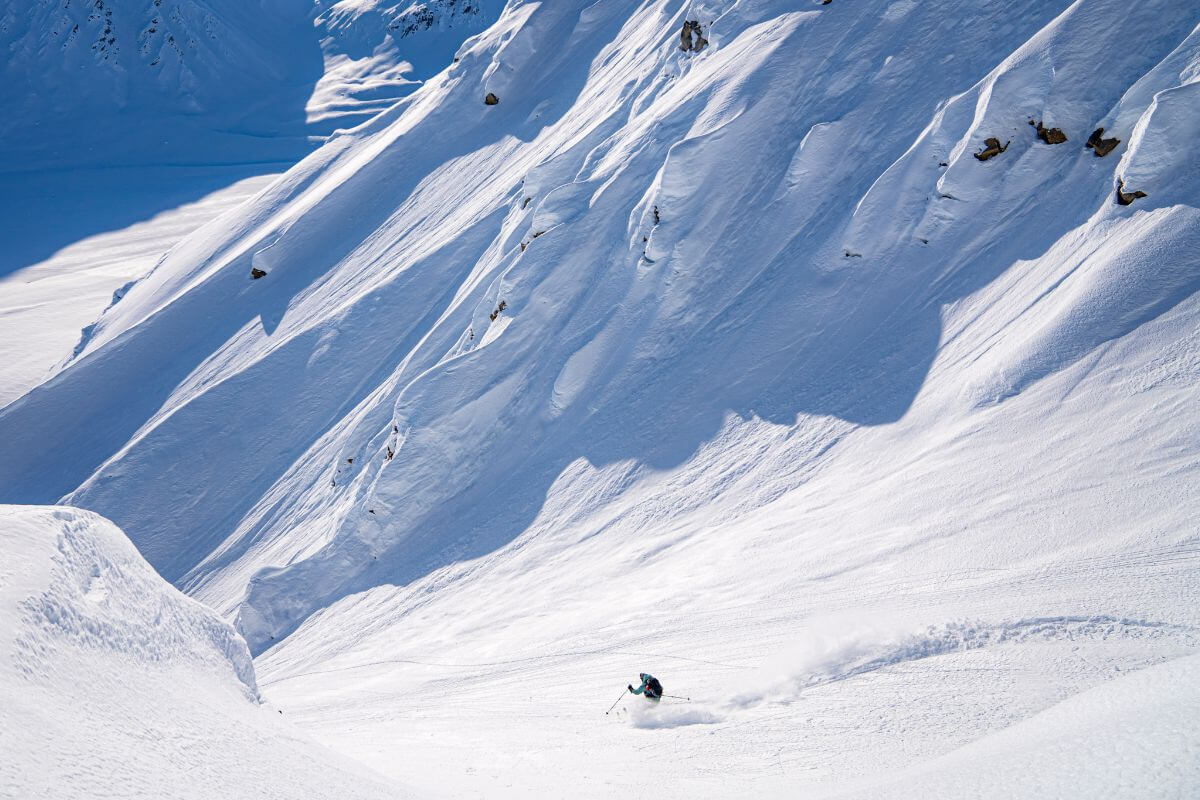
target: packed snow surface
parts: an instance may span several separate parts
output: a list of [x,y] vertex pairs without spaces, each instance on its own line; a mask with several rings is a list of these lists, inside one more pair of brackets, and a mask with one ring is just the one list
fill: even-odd
[[[0,410],[0,500],[71,503],[111,516],[164,578],[233,620],[255,655],[261,691],[318,740],[424,792],[466,796],[991,796],[1186,797],[1200,792],[1197,655],[1200,650],[1200,305],[1200,31],[1195,4],[1177,2],[941,0],[508,2],[485,30],[464,34],[449,66],[363,125],[342,131],[243,205],[188,237],[101,314],[60,372]],[[338,2],[321,24],[384,25],[383,5]],[[640,671],[656,674],[670,695],[657,708],[620,692]],[[681,49],[681,31],[694,20],[706,46]],[[1038,138],[1036,123],[1066,134],[1056,145]]]
[[0,570],[0,787],[0,798],[124,797],[129,798],[299,797],[304,796],[379,798],[403,796],[403,792],[346,759],[324,751],[260,700],[246,643],[227,622],[161,580],[116,527],[94,513],[68,507],[0,507],[0,542],[5,558]]

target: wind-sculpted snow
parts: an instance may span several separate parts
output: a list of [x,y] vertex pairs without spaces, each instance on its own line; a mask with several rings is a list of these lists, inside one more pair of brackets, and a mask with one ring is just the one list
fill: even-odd
[[[112,516],[164,577],[236,621],[278,696],[302,707],[327,738],[404,775],[371,741],[379,730],[403,741],[411,758],[471,767],[456,788],[485,794],[503,762],[527,793],[559,794],[568,777],[593,793],[736,794],[707,756],[742,753],[718,732],[746,724],[775,746],[753,776],[763,791],[792,789],[798,769],[832,785],[869,754],[890,770],[1002,728],[1112,677],[1195,649],[1195,569],[1198,232],[1194,138],[1200,38],[1188,3],[842,0],[824,3],[645,0],[510,2],[454,52],[451,64],[383,113],[331,140],[234,213],[187,239],[103,314],[65,370],[1,410],[0,498],[71,502]],[[638,669],[661,670],[699,704],[660,729],[693,749],[652,786],[628,776],[618,734],[588,727]],[[764,687],[752,672],[813,614],[903,604],[923,625],[835,646],[827,671],[803,667]],[[357,54],[348,24],[374,30],[401,6],[337,3],[322,12]],[[519,753],[575,741],[597,760],[519,757]],[[709,42],[702,51],[680,49],[684,30]],[[1067,136],[1057,144],[1037,138],[1038,122]]]
[[[945,340],[939,309],[997,280],[1055,284],[1006,293],[977,335],[1016,327],[964,373],[969,398],[990,402],[1011,395],[1185,300],[1196,288],[1194,209],[1170,195],[1175,163],[1158,178],[1143,143],[1162,140],[1155,152],[1186,153],[1171,101],[1180,73],[1155,66],[1191,52],[1193,18],[1178,4],[1132,9],[1104,1],[1016,14],[1003,3],[982,4],[970,32],[937,3],[884,14],[845,8],[748,16],[736,5],[710,7],[712,49],[699,57],[681,53],[671,40],[683,11],[674,5],[607,2],[590,6],[514,4],[492,30],[468,42],[451,68],[387,115],[331,143],[223,227],[178,248],[101,319],[76,365],[6,410],[0,424],[29,457],[4,464],[3,487],[11,500],[51,500],[61,495],[116,516],[161,572],[228,611],[240,602],[240,624],[257,650],[284,636],[309,614],[348,593],[385,582],[405,584],[444,564],[493,551],[529,527],[556,476],[581,456],[597,467],[629,461],[660,469],[685,463],[734,416],[786,425],[820,417],[873,426],[903,417]],[[1119,156],[1100,159],[1074,144],[1099,122],[1126,138]],[[1114,180],[1128,168],[1158,209],[1114,206]],[[1071,147],[1038,144],[1025,123],[1039,115],[1071,131]],[[970,154],[987,133],[1017,140],[1002,157],[981,165]],[[1074,54],[1066,68],[1047,73],[1043,63],[1057,51]],[[927,48],[937,41],[943,60],[954,69],[929,69]],[[501,97],[494,109],[481,103],[486,90]],[[1141,43],[1110,56],[1123,39]],[[268,277],[247,281],[252,264]]]
[[72,509],[4,507],[2,520],[6,557],[17,574],[45,578],[7,586],[4,633],[11,637],[8,658],[26,681],[53,681],[61,663],[77,653],[116,656],[132,663],[190,667],[226,674],[226,679],[237,684],[247,700],[258,700],[253,667],[244,642],[229,625],[196,602],[176,592],[153,572],[118,529],[93,513]]
[[5,562],[0,569],[0,727],[0,795],[7,797],[196,797],[231,796],[290,797],[299,790],[348,792],[355,797],[395,796],[374,780],[303,740],[283,724],[274,709],[262,708],[247,645],[228,623],[161,580],[117,528],[95,514],[77,509],[0,506],[0,537]]
[[932,796],[969,796],[982,798],[1075,796],[1106,797],[1186,797],[1200,784],[1200,765],[1194,757],[1194,719],[1200,708],[1200,656],[1194,655],[1173,660],[1120,678],[1071,697],[1032,718],[891,778],[857,790],[834,793],[832,797],[869,797],[922,798]]

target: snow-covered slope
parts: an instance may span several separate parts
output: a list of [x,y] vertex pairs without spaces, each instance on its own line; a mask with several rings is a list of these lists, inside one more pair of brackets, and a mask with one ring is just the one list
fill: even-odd
[[89,163],[147,163],[147,159],[179,163],[297,157],[312,146],[305,138],[363,121],[411,91],[431,74],[445,67],[461,39],[493,21],[499,10],[498,0],[431,0],[425,3],[390,4],[381,0],[96,0],[33,0],[0,8],[0,45],[6,56],[0,63],[0,131],[6,144],[2,168]]
[[247,646],[229,624],[161,580],[114,525],[90,512],[69,508],[29,508],[4,506],[0,508],[0,545],[5,557],[0,572],[0,768],[0,796],[13,798],[120,797],[134,798],[293,797],[301,795],[395,798],[398,791],[350,762],[324,752],[282,720],[278,710],[261,705]]
[[1196,759],[1196,721],[1200,708],[1200,656],[1192,655],[1126,675],[1075,695],[1050,709],[886,782],[870,792],[892,798],[921,798],[935,796],[968,796],[978,798],[1038,797],[1184,797],[1200,785],[1200,759]]
[[314,23],[324,52],[325,73],[307,104],[310,125],[345,126],[363,120],[387,107],[448,65],[462,40],[494,23],[503,5],[502,0],[400,0],[319,0]]
[[[0,276],[0,407],[46,379],[60,365],[70,359],[82,333],[125,287],[147,274],[168,250],[189,234],[243,202],[272,181],[275,175],[259,175],[243,167],[186,167],[166,171],[169,177],[189,185],[177,190],[175,180],[160,181],[155,170],[128,170],[119,178],[105,170],[75,171],[72,180],[82,189],[47,201],[55,207],[53,226],[61,232],[60,211],[96,224],[114,199],[142,198],[147,191],[163,191],[179,205],[143,221],[78,239],[50,256],[10,275]],[[29,230],[22,219],[8,220],[7,226],[14,237]],[[36,216],[38,202],[26,197],[23,208]],[[45,243],[25,240],[31,251],[45,249]],[[208,193],[190,202],[191,193],[198,189]],[[102,198],[89,193],[103,183]],[[54,176],[37,182],[44,184],[60,180]],[[23,256],[9,250],[8,257],[20,260]]]
[[[452,65],[385,113],[331,140],[225,221],[188,239],[99,318],[68,368],[1,411],[0,499],[74,503],[112,516],[163,576],[234,619],[259,658],[266,688],[324,740],[407,778],[395,748],[432,768],[420,780],[480,794],[507,775],[515,792],[722,794],[735,789],[841,791],[848,776],[881,782],[1119,675],[1196,651],[1200,626],[1197,542],[1199,199],[1200,29],[1186,2],[853,2],[602,0],[508,4],[493,26],[462,44]],[[694,705],[606,727],[602,711],[639,668],[653,671]],[[1106,156],[1083,146],[1097,127],[1120,140]],[[681,28],[694,19],[708,46],[681,51]],[[1177,774],[1145,795],[1186,791],[1195,776]],[[1041,142],[1029,120],[1066,132],[1064,143]],[[803,626],[828,617],[832,634],[810,637]],[[1119,183],[1146,196],[1119,204]],[[788,655],[797,641],[824,661]],[[979,160],[993,136],[1004,151]]]
[[89,0],[35,0],[25,5],[7,4],[0,25],[6,46],[3,99],[8,124],[33,114],[41,116],[77,112],[81,104],[94,114],[114,105],[124,108],[170,103],[180,110],[203,111],[243,90],[242,84],[261,89],[285,81],[289,72],[304,69],[304,58],[320,57],[314,43],[305,54],[292,48],[308,21],[303,13],[289,13],[303,8],[303,3],[273,2],[206,2],[202,0]]
[[312,2],[305,0],[38,0],[0,6],[0,229],[0,406],[26,391],[68,359],[81,334],[125,284],[144,275],[169,248],[232,198],[246,199],[246,188],[289,168],[338,127],[352,127],[388,107],[448,64],[461,41],[495,20],[501,4],[494,0],[432,0],[426,3]]

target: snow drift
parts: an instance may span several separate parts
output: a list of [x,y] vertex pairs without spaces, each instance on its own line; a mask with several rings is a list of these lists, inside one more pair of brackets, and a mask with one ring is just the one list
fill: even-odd
[[244,641],[229,624],[161,580],[117,528],[95,514],[67,507],[39,508],[0,506],[0,545],[5,557],[0,586],[0,742],[5,755],[0,768],[0,795],[7,797],[230,797],[234,796],[291,797],[323,785],[327,791],[361,797],[392,796],[379,781],[325,753],[275,719],[277,711],[259,706],[253,666]]

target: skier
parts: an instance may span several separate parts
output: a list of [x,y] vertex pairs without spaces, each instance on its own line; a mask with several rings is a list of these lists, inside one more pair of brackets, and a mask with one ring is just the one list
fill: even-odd
[[631,684],[627,686],[628,691],[634,694],[644,694],[647,700],[657,704],[660,700],[663,693],[663,688],[660,682],[651,675],[642,672],[639,676],[641,680],[641,684],[635,689]]

